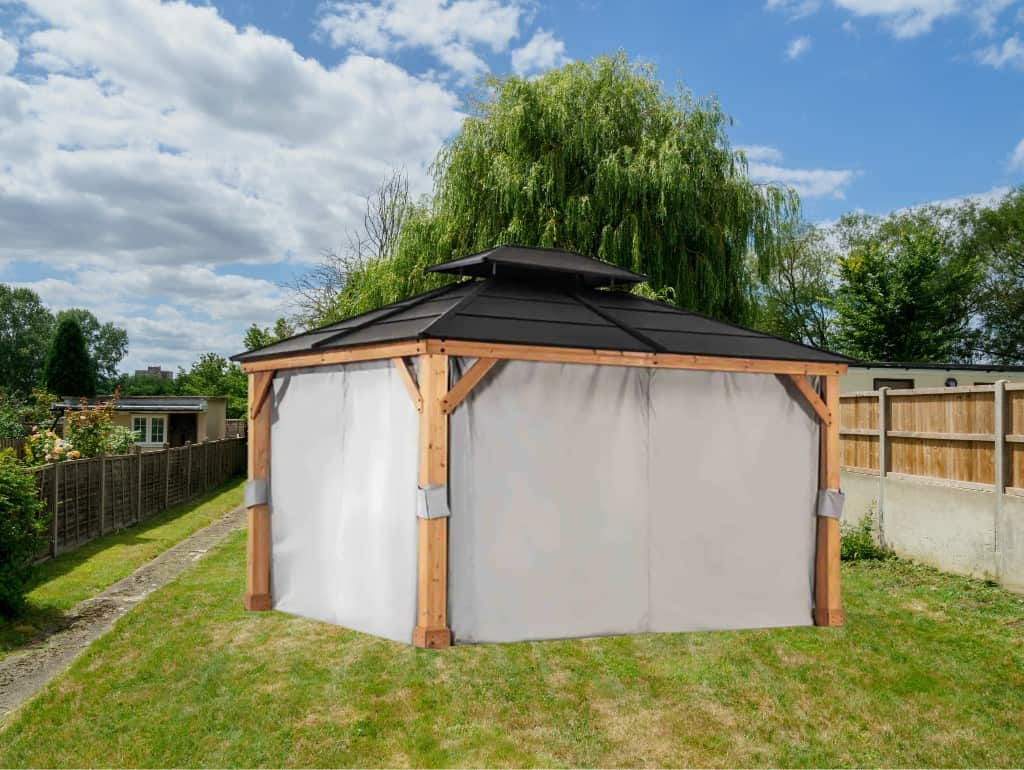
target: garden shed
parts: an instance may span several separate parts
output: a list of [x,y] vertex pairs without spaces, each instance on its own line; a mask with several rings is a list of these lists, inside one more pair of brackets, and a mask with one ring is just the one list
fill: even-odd
[[848,368],[846,358],[718,321],[628,292],[643,276],[569,251],[503,246],[431,268],[457,278],[436,290],[235,357],[249,374],[249,518],[246,608],[277,609],[424,646],[649,632],[844,623],[839,590],[839,483],[838,378]]

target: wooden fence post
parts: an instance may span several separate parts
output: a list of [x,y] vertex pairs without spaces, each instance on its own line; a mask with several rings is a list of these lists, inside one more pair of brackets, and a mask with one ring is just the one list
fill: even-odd
[[164,497],[164,509],[167,509],[170,505],[169,501],[170,497],[170,466],[171,450],[169,447],[163,450],[164,456],[165,474]]
[[106,522],[105,518],[106,500],[106,459],[105,455],[100,455],[100,490],[99,517],[100,523],[99,532],[101,536],[105,533],[105,526]]
[[137,454],[138,459],[137,486],[136,515],[136,521],[141,521],[143,512],[143,497],[142,493],[143,487],[143,454],[141,450]]
[[59,530],[59,522],[58,517],[59,513],[60,493],[59,487],[60,475],[60,463],[56,462],[53,465],[52,498],[52,520],[53,534],[51,546],[51,556],[55,558],[58,552]]
[[186,456],[187,462],[186,485],[186,492],[185,499],[190,500],[192,496],[192,486],[191,482],[192,478],[192,443],[188,442],[186,445],[187,449]]

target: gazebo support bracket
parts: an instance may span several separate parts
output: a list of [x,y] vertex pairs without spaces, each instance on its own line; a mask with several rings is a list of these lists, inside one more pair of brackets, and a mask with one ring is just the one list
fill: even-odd
[[451,414],[460,403],[469,395],[472,390],[486,375],[497,362],[496,358],[478,358],[459,380],[445,395],[442,401],[442,409],[445,414]]
[[422,413],[423,409],[423,400],[418,386],[404,357],[395,357],[391,359],[399,373],[417,411]]
[[265,374],[269,374],[269,376],[261,377],[257,386],[257,390],[251,398],[250,416],[253,420],[258,417],[262,409],[273,382],[274,371],[271,370]]
[[825,426],[831,424],[833,418],[832,413],[828,407],[818,394],[804,375],[789,374],[788,377],[798,389],[805,399],[818,415]]

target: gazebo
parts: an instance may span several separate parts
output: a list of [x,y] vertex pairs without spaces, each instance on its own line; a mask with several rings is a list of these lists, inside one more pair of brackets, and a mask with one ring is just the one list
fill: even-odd
[[454,280],[430,292],[236,356],[249,377],[249,442],[247,610],[279,609],[425,647],[446,647],[455,642],[492,642],[683,630],[843,624],[839,574],[839,379],[849,360],[829,352],[793,343],[628,293],[644,276],[565,250],[502,246],[430,268]]

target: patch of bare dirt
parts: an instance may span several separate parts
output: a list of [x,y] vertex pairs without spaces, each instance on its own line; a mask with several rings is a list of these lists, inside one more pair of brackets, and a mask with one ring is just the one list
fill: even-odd
[[229,533],[245,525],[245,508],[239,507],[175,545],[95,597],[83,601],[70,610],[41,637],[22,650],[15,652],[0,660],[0,728],[6,722],[9,714],[65,669],[90,643],[110,630],[116,621],[150,593],[171,581],[223,540]]

